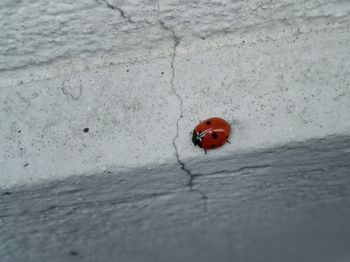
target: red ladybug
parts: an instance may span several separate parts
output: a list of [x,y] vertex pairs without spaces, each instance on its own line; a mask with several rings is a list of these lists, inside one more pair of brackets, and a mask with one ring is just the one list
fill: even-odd
[[223,119],[218,117],[212,117],[200,122],[195,128],[193,132],[192,141],[196,147],[197,144],[200,148],[204,148],[205,154],[207,149],[214,149],[222,146],[227,142],[231,132],[231,127],[229,123]]

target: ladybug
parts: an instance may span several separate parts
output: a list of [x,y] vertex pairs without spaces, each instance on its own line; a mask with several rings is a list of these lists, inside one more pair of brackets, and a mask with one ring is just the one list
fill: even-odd
[[214,149],[222,146],[227,142],[231,132],[231,127],[229,123],[225,120],[221,118],[217,117],[211,117],[200,122],[195,128],[193,132],[192,141],[194,145],[204,149],[206,154],[208,149]]

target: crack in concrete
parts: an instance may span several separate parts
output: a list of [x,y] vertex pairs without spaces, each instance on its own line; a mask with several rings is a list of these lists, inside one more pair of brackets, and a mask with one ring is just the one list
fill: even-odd
[[190,191],[194,192],[198,192],[203,200],[205,200],[204,205],[204,209],[206,213],[207,210],[207,201],[208,197],[204,193],[198,189],[193,188],[194,184],[193,182],[196,175],[193,175],[190,169],[186,167],[185,163],[181,159],[179,155],[179,151],[176,142],[178,138],[179,134],[179,123],[183,116],[183,102],[182,98],[175,88],[174,82],[175,76],[175,72],[174,63],[176,55],[177,48],[180,43],[180,39],[177,35],[174,29],[170,28],[170,27],[165,25],[165,24],[159,17],[160,12],[160,8],[159,1],[157,1],[157,11],[158,21],[162,29],[166,31],[171,33],[173,42],[171,60],[170,67],[171,65],[171,76],[170,83],[171,89],[174,94],[177,98],[179,102],[180,113],[178,118],[176,122],[176,133],[173,139],[172,143],[175,150],[175,154],[177,162],[180,166],[180,167],[185,173],[189,178],[188,182],[187,182],[186,186],[190,188]]
[[[122,17],[128,21],[128,22],[133,24],[136,22],[132,20],[130,16],[127,16],[122,8],[115,6],[111,4],[106,0],[101,0],[106,6],[108,8],[114,11],[118,11],[120,13],[121,17]],[[97,2],[101,4],[102,3],[98,0],[96,0]]]
[[242,173],[246,171],[248,172],[251,170],[261,169],[272,168],[272,166],[270,165],[258,165],[256,166],[245,166],[237,169],[229,170],[226,169],[222,170],[218,170],[214,172],[202,174],[193,174],[194,177],[200,176],[204,177],[205,176],[211,176],[219,174],[229,174]]

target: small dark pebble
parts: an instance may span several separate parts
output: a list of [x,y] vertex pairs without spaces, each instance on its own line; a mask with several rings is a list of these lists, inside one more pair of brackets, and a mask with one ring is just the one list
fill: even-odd
[[89,130],[89,128],[84,128],[83,132],[84,131],[86,134]]

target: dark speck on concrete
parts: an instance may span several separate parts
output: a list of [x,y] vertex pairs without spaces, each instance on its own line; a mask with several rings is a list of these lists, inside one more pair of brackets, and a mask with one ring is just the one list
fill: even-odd
[[1,194],[3,195],[11,195],[11,192],[7,191],[6,191]]
[[18,130],[18,133],[21,133],[21,130]]
[[162,75],[164,75],[164,72],[161,72]]
[[71,250],[70,253],[73,257],[74,256],[78,255],[78,252],[73,250]]
[[84,130],[83,130],[85,133],[89,132],[89,128],[84,128]]
[[30,164],[26,163],[25,162],[24,167],[26,167]]
[[129,72],[129,69],[127,69],[126,72]]

